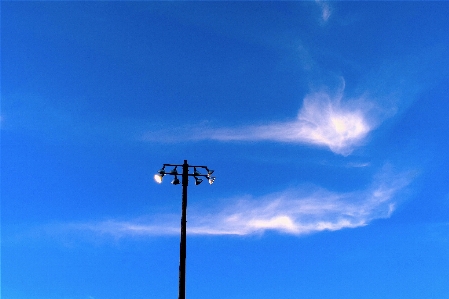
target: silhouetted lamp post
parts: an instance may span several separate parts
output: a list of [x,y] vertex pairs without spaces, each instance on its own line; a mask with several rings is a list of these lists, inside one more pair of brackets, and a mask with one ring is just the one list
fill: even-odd
[[[207,168],[207,166],[199,166],[189,165],[185,159],[183,165],[171,164],[163,164],[163,166],[154,177],[157,183],[161,183],[164,176],[167,175],[172,175],[174,178],[171,183],[177,186],[180,182],[177,175],[181,175],[182,181],[182,206],[181,229],[180,252],[179,281],[178,299],[185,299],[185,278],[186,256],[186,220],[187,198],[187,189],[189,176],[193,176],[195,180],[195,185],[198,185],[204,180],[200,177],[206,177],[211,185],[215,181],[215,177],[211,176],[214,171]],[[198,170],[199,168],[206,170],[208,174],[201,174]],[[165,167],[175,167],[170,171],[166,172]],[[182,167],[182,173],[178,174],[177,167]],[[193,172],[189,174],[189,169],[193,168]]]

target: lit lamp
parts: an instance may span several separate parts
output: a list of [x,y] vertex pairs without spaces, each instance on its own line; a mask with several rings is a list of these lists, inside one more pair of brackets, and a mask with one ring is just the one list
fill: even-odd
[[[181,176],[183,189],[182,192],[182,206],[181,229],[180,252],[179,281],[179,286],[178,299],[185,299],[185,273],[186,251],[186,221],[187,199],[187,189],[189,176],[193,176],[195,180],[195,185],[199,185],[204,180],[200,177],[204,177],[209,180],[209,184],[213,184],[216,178],[211,176],[214,171],[207,168],[207,166],[198,166],[188,165],[186,159],[182,165],[170,164],[163,164],[163,167],[154,176],[155,181],[158,183],[162,183],[163,178],[166,174],[175,176],[171,183],[174,185],[179,185],[180,181],[178,177],[177,167],[182,167],[182,172]],[[208,174],[202,174],[196,169],[198,168],[204,169]],[[175,167],[170,172],[166,172],[164,168],[167,167]],[[189,173],[189,168],[193,168],[193,173]]]

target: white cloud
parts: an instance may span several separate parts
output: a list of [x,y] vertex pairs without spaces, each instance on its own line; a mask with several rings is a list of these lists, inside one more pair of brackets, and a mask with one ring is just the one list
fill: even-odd
[[327,22],[329,18],[331,15],[331,10],[329,4],[320,0],[315,0],[316,3],[320,6],[321,12],[321,21],[326,22]]
[[262,125],[237,128],[223,128],[203,130],[201,133],[194,134],[196,139],[209,139],[221,141],[271,141],[289,143],[297,143],[329,147],[328,148],[332,151],[338,154],[347,155],[351,153],[356,146],[360,145],[369,132],[374,128],[374,124],[368,118],[369,110],[373,105],[361,99],[347,102],[343,102],[340,95],[332,97],[326,92],[316,92],[306,96],[303,102],[303,106],[300,110],[296,119],[291,121],[273,123]]
[[[353,228],[367,225],[371,220],[390,217],[398,202],[397,193],[407,185],[411,179],[410,174],[395,175],[384,175],[376,180],[371,188],[361,191],[345,193],[332,192],[323,189],[306,187],[279,192],[260,197],[247,196],[237,199],[228,199],[226,207],[215,207],[213,211],[196,206],[189,207],[188,235],[242,235],[259,234],[269,230],[296,235],[301,235],[328,230],[333,231],[348,228]],[[154,215],[150,218],[143,218],[124,221],[111,220],[81,224],[73,224],[69,228],[78,230],[89,231],[99,234],[112,236],[117,238],[131,236],[179,235],[179,215]]]

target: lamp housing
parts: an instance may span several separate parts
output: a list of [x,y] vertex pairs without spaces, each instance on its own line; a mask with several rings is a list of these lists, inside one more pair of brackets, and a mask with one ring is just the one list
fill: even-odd
[[158,183],[160,183],[158,184],[162,183],[163,177],[165,175],[159,174],[155,174],[154,176],[154,180]]
[[178,175],[177,169],[177,165],[174,169],[169,172],[169,174],[174,175]]
[[176,175],[175,176],[175,177],[172,181],[171,183],[174,185],[176,185],[180,184],[180,180],[178,179]]

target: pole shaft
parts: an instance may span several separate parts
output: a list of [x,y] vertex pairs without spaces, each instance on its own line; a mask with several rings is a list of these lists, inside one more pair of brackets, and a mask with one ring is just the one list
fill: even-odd
[[178,299],[185,299],[185,288],[186,266],[186,222],[187,198],[188,176],[188,167],[187,160],[184,160],[184,164],[182,166],[182,206],[181,229],[180,252],[179,280],[179,284]]

